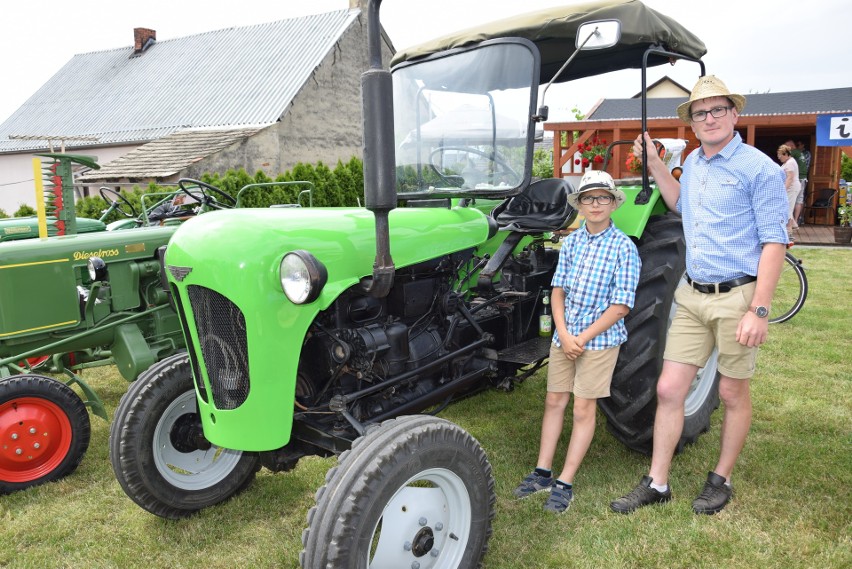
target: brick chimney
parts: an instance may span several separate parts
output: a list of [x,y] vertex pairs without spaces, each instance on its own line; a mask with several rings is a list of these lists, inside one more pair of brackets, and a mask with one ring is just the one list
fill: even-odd
[[145,28],[134,28],[134,55],[138,55],[145,51],[151,45],[156,42],[156,30]]

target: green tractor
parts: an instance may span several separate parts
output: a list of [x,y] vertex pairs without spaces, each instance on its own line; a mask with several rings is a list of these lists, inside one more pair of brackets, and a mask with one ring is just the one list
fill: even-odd
[[[636,1],[609,1],[554,8],[460,32],[396,54],[388,71],[382,67],[378,0],[367,7],[371,68],[362,75],[366,208],[235,210],[210,213],[178,228],[165,251],[163,271],[187,341],[187,351],[164,359],[142,374],[120,401],[110,432],[110,460],[120,485],[135,503],[159,517],[178,519],[219,503],[248,487],[261,467],[287,472],[305,455],[339,456],[308,517],[300,560],[302,567],[477,567],[487,548],[496,501],[491,466],[476,440],[462,429],[433,415],[455,400],[489,388],[509,389],[546,364],[550,339],[539,335],[537,321],[559,254],[546,244],[550,235],[570,224],[575,214],[565,200],[571,188],[567,179],[531,179],[535,124],[546,119],[547,108],[539,105],[539,86],[626,68],[642,69],[680,59],[699,62],[705,45],[682,26]],[[600,402],[613,433],[629,447],[647,452],[650,446],[656,384],[675,289],[684,273],[684,243],[679,215],[669,212],[645,173],[642,183],[621,186],[629,201],[616,212],[615,222],[636,240],[643,262],[640,286],[609,399]],[[696,382],[682,442],[691,442],[709,426],[718,378],[712,361]]]
[[114,364],[123,378],[130,382],[158,361],[184,349],[184,338],[179,321],[164,289],[159,256],[180,223],[206,211],[239,206],[243,195],[254,188],[295,182],[253,184],[242,188],[236,197],[198,180],[181,179],[176,190],[142,195],[142,215],[123,195],[105,187],[99,192],[111,205],[107,211],[119,210],[125,218],[107,225],[101,221],[73,217],[73,207],[66,210],[58,205],[75,203],[70,179],[70,164],[91,158],[63,154],[46,156],[54,161],[45,168],[57,181],[45,194],[48,238],[24,238],[24,232],[13,228],[33,229],[31,237],[38,237],[38,221],[18,218],[0,224],[14,238],[0,244],[0,495],[64,477],[78,466],[88,447],[91,430],[87,408],[106,421],[108,414],[97,394],[81,377],[82,369]]

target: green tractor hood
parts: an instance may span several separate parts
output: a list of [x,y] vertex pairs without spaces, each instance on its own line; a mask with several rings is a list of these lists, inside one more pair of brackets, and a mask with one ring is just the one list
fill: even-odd
[[[169,244],[165,259],[170,283],[188,334],[205,437],[218,446],[258,451],[276,449],[286,444],[290,437],[299,352],[292,347],[301,346],[311,322],[345,291],[372,273],[376,246],[376,222],[372,211],[355,208],[274,208],[266,210],[252,209],[213,212],[186,222],[178,229]],[[389,213],[389,230],[396,267],[407,266],[479,245],[495,234],[494,220],[474,208],[402,208]],[[316,301],[298,306],[289,301],[282,290],[278,268],[284,255],[295,250],[307,251],[326,267],[328,277]],[[243,385],[239,404],[233,404],[231,396],[211,388],[210,374],[234,374],[234,382]],[[255,418],[259,416],[270,418],[262,432],[257,432]],[[225,337],[222,330],[242,330],[245,337]],[[254,448],[245,447],[249,437]]]
[[110,266],[110,280],[113,285],[110,302],[114,310],[118,311],[137,308],[140,302],[136,273],[138,262],[149,261],[153,263],[157,247],[165,244],[174,231],[172,227],[153,227],[144,229],[110,232],[97,232],[35,240],[14,241],[0,245],[0,340],[5,342],[0,347],[0,355],[14,355],[16,348],[13,341],[23,341],[23,337],[40,337],[45,333],[76,328],[81,323],[82,315],[78,300],[78,286],[90,284],[87,269],[88,258],[100,257]]

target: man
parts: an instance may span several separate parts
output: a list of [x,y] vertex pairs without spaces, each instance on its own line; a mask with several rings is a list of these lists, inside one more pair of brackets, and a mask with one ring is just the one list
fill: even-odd
[[799,164],[799,174],[801,189],[797,198],[793,216],[794,228],[798,229],[798,223],[802,213],[804,205],[804,200],[807,188],[808,179],[808,175],[812,154],[807,148],[802,140],[796,140],[796,149],[801,153],[802,160]]
[[[657,386],[657,404],[650,471],[633,491],[610,503],[613,511],[627,514],[645,505],[667,502],[672,498],[669,475],[672,459],[683,429],[685,399],[697,371],[704,366],[714,347],[718,348],[719,394],[724,406],[719,459],[692,507],[696,513],[714,514],[722,510],[732,497],[731,475],[750,428],[751,418],[750,379],[754,373],[757,348],[767,340],[769,308],[783,263],[787,241],[786,224],[789,215],[782,171],[767,155],[744,143],[734,128],[746,102],[742,95],[730,93],[724,83],[714,76],[704,76],[696,83],[688,101],[677,107],[678,116],[691,127],[701,146],[687,156],[679,182],[673,178],[655,152],[647,152],[647,166],[669,208],[682,212],[686,249],[687,283],[676,291],[677,311],[669,330],[662,371]],[[652,149],[650,134],[644,132],[634,142],[634,153],[641,155],[642,144]]]

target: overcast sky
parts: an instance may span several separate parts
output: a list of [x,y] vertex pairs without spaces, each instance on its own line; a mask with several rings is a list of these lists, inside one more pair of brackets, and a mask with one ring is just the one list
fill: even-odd
[[[269,22],[306,14],[349,8],[349,0],[142,0],[138,2],[118,2],[114,0],[40,1],[4,0],[0,22],[0,67],[3,79],[0,88],[0,123],[17,110],[28,98],[76,54],[133,46],[134,27],[147,27],[155,30],[160,41],[224,28]],[[774,0],[745,0],[713,3],[684,0],[645,0],[645,4],[679,21],[705,42],[708,52],[704,59],[708,73],[720,76],[732,91],[745,94],[852,87],[852,6],[848,0],[816,0],[789,2]],[[572,4],[571,0],[384,0],[381,11],[382,22],[397,50],[458,29],[549,6]],[[547,93],[552,118],[568,118],[568,110],[576,106],[584,113],[600,98],[629,98],[640,90],[640,75],[635,70],[586,79]],[[667,74],[690,90],[697,77],[697,65],[682,63],[674,67],[662,66],[648,73],[651,82]]]

